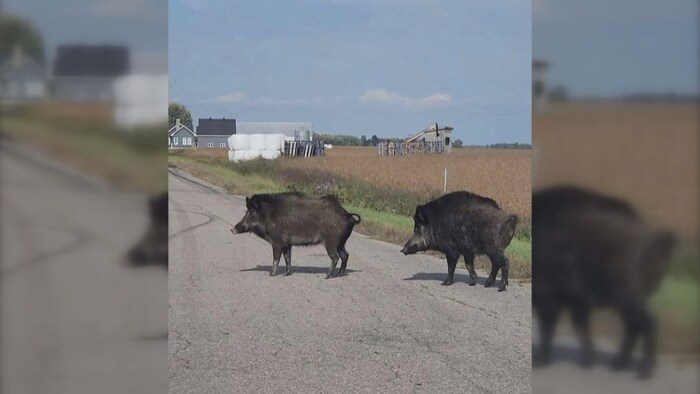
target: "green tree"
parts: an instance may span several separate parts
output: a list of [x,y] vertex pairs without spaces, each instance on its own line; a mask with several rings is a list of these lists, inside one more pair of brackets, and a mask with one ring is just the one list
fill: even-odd
[[176,119],[180,119],[180,123],[187,125],[192,125],[192,119],[191,114],[187,107],[179,103],[171,102],[169,105],[169,124],[176,124]]
[[10,15],[0,15],[0,59],[6,59],[10,57],[14,51],[15,47],[19,47],[24,55],[41,64],[45,63],[44,45],[42,37],[36,28],[26,20],[16,16]]
[[371,139],[370,139],[372,147],[373,146],[377,146],[377,145],[380,141],[378,137],[376,135],[372,135]]
[[461,139],[457,139],[452,142],[452,146],[456,148],[462,148],[463,146],[463,141]]
[[368,141],[365,135],[362,135],[360,139],[360,141],[362,146],[367,146],[368,142]]

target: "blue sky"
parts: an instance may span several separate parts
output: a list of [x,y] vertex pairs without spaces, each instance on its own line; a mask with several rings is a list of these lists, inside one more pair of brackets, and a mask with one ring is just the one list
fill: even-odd
[[432,1],[428,0],[240,1],[171,0],[169,4],[169,67],[171,100],[185,104],[195,117],[233,117],[240,121],[310,121],[319,132],[388,137],[402,137],[436,122],[454,127],[456,136],[468,144],[507,142],[531,142],[531,9],[529,0],[482,0]]
[[168,17],[168,0],[2,0],[3,12],[16,14],[31,21],[40,31],[43,37],[49,62],[53,61],[56,46],[63,44],[116,44],[129,46],[133,72],[141,73],[167,73]]
[[533,56],[551,62],[549,78],[552,84],[565,85],[573,96],[611,96],[642,92],[671,92],[697,94],[699,90],[698,18],[699,12],[697,0],[670,0],[666,1],[650,0],[533,0]]

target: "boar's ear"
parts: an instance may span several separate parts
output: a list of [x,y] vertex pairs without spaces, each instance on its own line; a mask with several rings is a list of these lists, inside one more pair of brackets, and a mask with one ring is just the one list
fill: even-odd
[[254,196],[250,198],[250,204],[249,208],[251,208],[254,210],[260,210],[261,206],[261,200],[259,196],[255,195]]
[[426,224],[428,223],[428,219],[425,210],[423,206],[418,206],[416,209],[415,216],[414,214],[414,219],[417,224]]

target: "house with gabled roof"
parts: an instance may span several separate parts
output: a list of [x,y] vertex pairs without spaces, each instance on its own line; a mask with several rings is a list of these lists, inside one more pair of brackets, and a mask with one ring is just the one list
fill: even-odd
[[25,54],[20,46],[13,47],[12,55],[0,64],[0,100],[4,102],[22,102],[35,101],[45,99],[48,95],[49,87],[47,70],[44,65],[36,61]]
[[193,130],[192,132],[192,125],[186,125],[181,123],[180,119],[176,119],[175,123],[168,131],[168,149],[189,149],[197,147],[197,136]]

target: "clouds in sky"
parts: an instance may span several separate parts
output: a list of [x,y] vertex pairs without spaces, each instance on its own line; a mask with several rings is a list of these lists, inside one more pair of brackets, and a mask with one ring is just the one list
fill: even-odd
[[398,93],[390,91],[384,88],[380,88],[378,89],[368,89],[359,99],[362,103],[373,104],[377,103],[386,104],[397,104],[412,107],[431,107],[442,106],[450,104],[453,98],[447,93],[436,93],[423,97],[413,98],[399,95]]
[[[364,94],[357,98],[358,102],[368,105],[391,105],[415,108],[420,107],[435,107],[449,105],[452,101],[451,95],[446,93],[434,93],[428,96],[412,98],[400,95],[396,92],[390,91],[384,88],[366,90]],[[308,106],[327,106],[344,101],[342,97],[338,96],[331,98],[318,97],[307,99],[308,98],[296,99],[277,99],[265,97],[252,98],[240,91],[230,93],[218,96],[212,101],[222,104],[239,104],[257,106],[285,106],[289,107]]]

